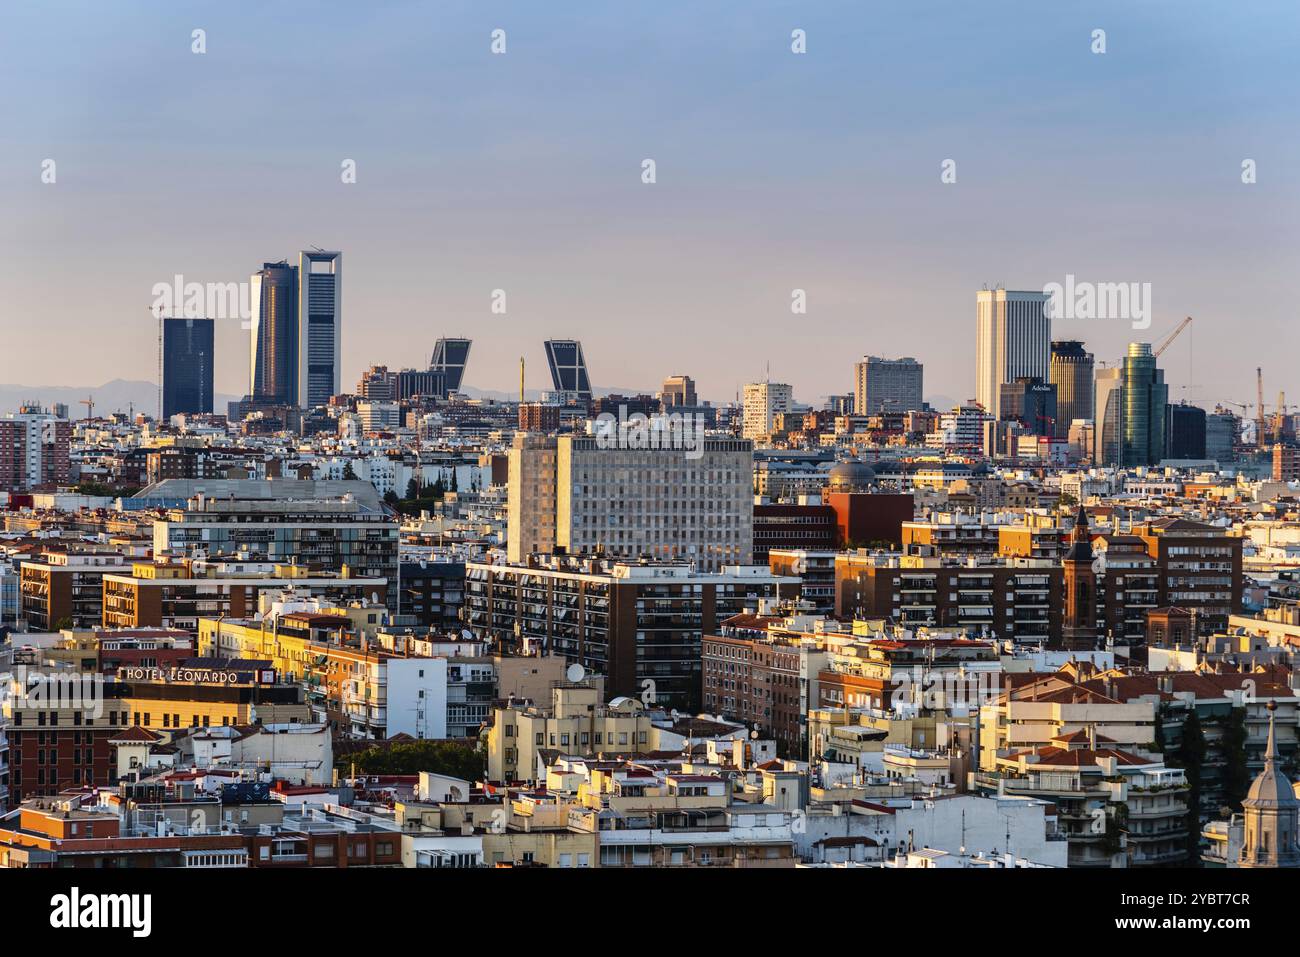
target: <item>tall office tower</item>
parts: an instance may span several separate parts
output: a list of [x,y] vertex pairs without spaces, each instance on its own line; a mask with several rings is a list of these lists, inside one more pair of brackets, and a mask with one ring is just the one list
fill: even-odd
[[1067,438],[1071,423],[1076,420],[1092,420],[1094,416],[1094,356],[1084,349],[1082,342],[1073,340],[1051,342],[1050,381],[1057,389],[1057,414],[1055,436],[1059,438]]
[[1237,417],[1229,411],[1218,409],[1206,416],[1206,457],[1222,464],[1235,461],[1235,440],[1238,433],[1238,424]]
[[1113,466],[1121,464],[1124,396],[1124,382],[1121,367],[1098,369],[1095,376],[1094,400],[1095,404],[1092,459],[1094,465]]
[[298,345],[298,268],[282,261],[277,263],[265,263],[262,269],[251,277],[252,346],[250,372],[250,398],[256,401],[279,405],[293,405],[297,403]]
[[1168,402],[1168,390],[1162,371],[1157,367],[1150,343],[1130,343],[1122,368],[1124,389],[1121,464],[1126,467],[1157,464],[1165,455],[1165,415]]
[[976,399],[996,420],[1001,418],[999,386],[1022,377],[1036,377],[1050,382],[1050,320],[1047,309],[1050,297],[1043,292],[1011,291],[999,289],[977,291]]
[[442,372],[444,376],[443,395],[460,391],[473,340],[460,338],[438,338],[430,363],[430,372]]
[[1036,377],[1019,377],[1014,382],[1003,384],[1000,388],[1000,407],[1002,411],[1002,421],[1017,421],[1030,433],[1039,436],[1054,436],[1058,413],[1057,387]]
[[1171,459],[1198,460],[1206,458],[1206,413],[1204,409],[1184,403],[1168,405],[1166,413],[1166,443],[1167,457]]
[[163,318],[163,420],[179,413],[213,413],[214,320],[203,318]]
[[913,358],[886,359],[867,355],[861,362],[855,363],[855,414],[870,415],[886,412],[902,412],[920,410],[923,406],[923,366]]
[[341,251],[305,250],[299,253],[298,282],[298,349],[297,404],[305,410],[328,404],[331,397],[341,391]]
[[660,397],[662,405],[666,410],[673,406],[694,407],[698,405],[698,399],[695,382],[690,376],[682,375],[673,375],[664,379]]
[[582,347],[578,340],[546,340],[544,346],[553,384],[554,392],[559,393],[564,400],[589,401],[592,397],[592,392]]
[[746,384],[743,392],[742,437],[750,440],[763,438],[773,431],[776,415],[793,411],[793,399],[792,386],[784,383],[761,382]]
[[34,405],[23,405],[18,412],[0,417],[0,491],[27,491],[40,486],[53,486],[67,484],[71,476],[70,454],[71,423]]
[[603,446],[598,438],[586,435],[518,433],[509,454],[507,559],[514,564],[525,560],[530,553],[560,551],[572,556],[603,555],[619,559],[692,562],[701,571],[717,571],[725,566],[750,564],[753,546],[752,443],[734,438],[702,438],[698,456],[670,447],[640,449]]

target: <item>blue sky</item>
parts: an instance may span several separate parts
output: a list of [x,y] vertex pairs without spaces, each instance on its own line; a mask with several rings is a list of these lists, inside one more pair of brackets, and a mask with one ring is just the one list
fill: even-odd
[[[718,3],[280,3],[7,3],[0,35],[0,383],[81,385],[157,374],[151,288],[178,273],[198,282],[244,281],[259,264],[311,245],[344,250],[345,387],[369,364],[420,365],[440,334],[474,337],[470,385],[513,389],[520,353],[529,358],[529,387],[543,387],[542,338],[582,337],[595,384],[653,389],[667,373],[690,373],[716,402],[770,369],[805,401],[851,389],[851,362],[861,354],[914,355],[926,364],[926,392],[961,399],[973,392],[974,293],[984,283],[1035,289],[1073,274],[1083,281],[1152,283],[1155,340],[1190,313],[1198,322],[1163,358],[1175,397],[1244,401],[1253,397],[1255,365],[1263,365],[1269,395],[1296,382],[1297,317],[1290,285],[1297,243],[1300,75],[1295,66],[1300,10],[1294,2]],[[218,392],[246,392],[248,334],[233,319],[219,324]],[[1134,333],[1123,320],[1059,321],[1056,336],[1084,339],[1100,359],[1117,359]],[[790,314],[794,288],[807,290],[808,314]],[[807,54],[789,52],[793,28],[807,31]],[[506,30],[507,54],[490,54],[492,29]],[[489,312],[495,288],[507,290],[507,315]],[[1258,183],[1240,183],[1244,158],[1258,163]],[[340,183],[342,160],[357,161],[357,183]],[[207,54],[191,53],[192,29],[206,30]],[[940,163],[956,160],[957,183],[940,183]],[[642,159],[656,160],[657,183],[641,183]],[[57,161],[57,183],[41,183],[40,163]],[[1105,29],[1107,53],[1091,53],[1091,32]]]

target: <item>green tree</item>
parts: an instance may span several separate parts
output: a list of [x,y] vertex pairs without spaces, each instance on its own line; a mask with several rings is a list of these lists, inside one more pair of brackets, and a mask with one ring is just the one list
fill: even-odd
[[1194,709],[1189,711],[1182,725],[1182,739],[1170,762],[1172,766],[1184,769],[1188,785],[1187,843],[1188,863],[1193,866],[1199,863],[1199,854],[1201,819],[1201,802],[1203,767],[1207,751],[1206,741],[1199,717]]
[[1245,719],[1245,707],[1233,709],[1226,723],[1222,740],[1222,745],[1225,763],[1223,778],[1223,792],[1225,804],[1235,811],[1239,811],[1250,784],[1250,779],[1246,751],[1247,734]]
[[345,480],[357,480],[358,477],[354,470],[352,461],[348,460],[345,464],[342,478]]
[[354,769],[358,774],[413,775],[422,771],[448,775],[471,781],[482,779],[486,768],[486,756],[473,746],[453,741],[420,740],[372,747],[362,751],[336,756],[335,767],[343,774],[349,774]]

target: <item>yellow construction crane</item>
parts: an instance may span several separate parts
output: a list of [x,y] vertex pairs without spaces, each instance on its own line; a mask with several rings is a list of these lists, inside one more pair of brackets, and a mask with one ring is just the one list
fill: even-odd
[[1173,342],[1189,324],[1193,322],[1193,317],[1187,316],[1180,323],[1154,350],[1154,355],[1157,359]]
[[87,406],[87,419],[94,419],[93,412],[95,402],[94,404],[93,396],[88,396],[86,399],[80,400],[80,404]]

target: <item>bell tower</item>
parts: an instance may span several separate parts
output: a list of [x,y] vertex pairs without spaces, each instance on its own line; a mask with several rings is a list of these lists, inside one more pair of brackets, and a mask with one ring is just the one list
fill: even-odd
[[1062,562],[1065,594],[1062,636],[1062,646],[1067,649],[1088,650],[1095,649],[1098,641],[1097,612],[1097,583],[1088,517],[1085,508],[1080,504],[1070,536],[1068,550]]

